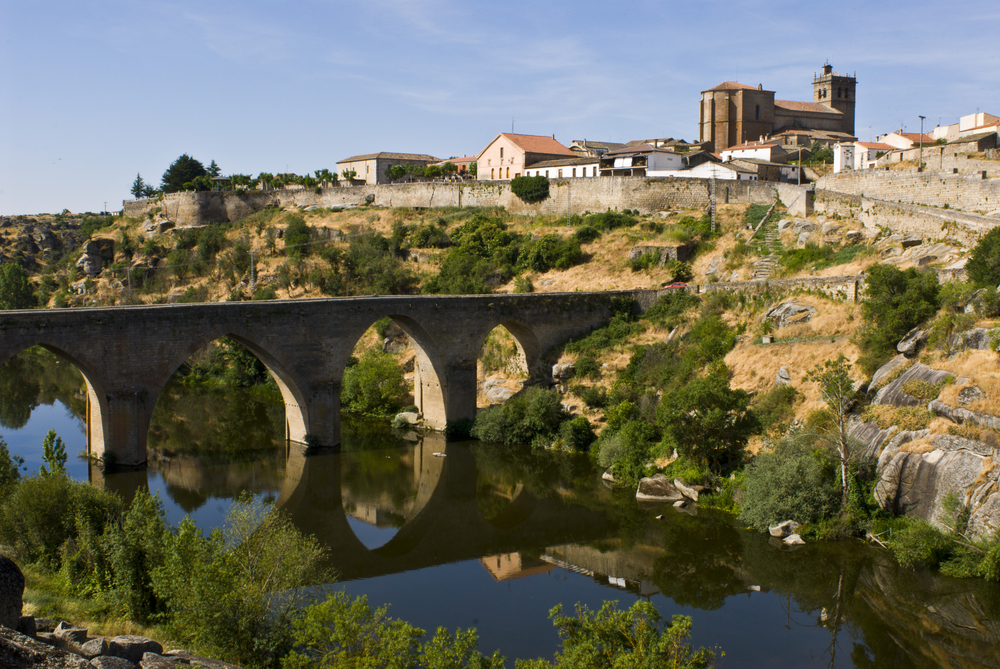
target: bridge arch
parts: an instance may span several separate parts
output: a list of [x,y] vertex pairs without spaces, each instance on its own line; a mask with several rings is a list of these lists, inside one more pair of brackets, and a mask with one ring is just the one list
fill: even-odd
[[500,319],[487,321],[482,328],[477,331],[474,341],[477,354],[482,350],[490,334],[498,327],[502,327],[511,335],[516,345],[519,357],[523,360],[529,378],[545,378],[545,370],[541,358],[542,352],[539,340],[532,328],[524,323],[514,319]]
[[[392,313],[385,316],[391,319],[407,336],[414,351],[414,363],[413,390],[414,402],[423,417],[424,424],[433,429],[443,430],[447,425],[448,421],[453,419],[448,410],[449,402],[449,387],[445,376],[447,365],[439,354],[438,346],[434,339],[419,322],[409,316],[398,313]],[[377,318],[349,334],[345,357],[337,365],[342,375],[347,366],[347,360],[357,343],[368,329],[381,318]]]
[[[279,349],[277,345],[242,328],[228,325],[219,327],[181,344],[169,361],[155,372],[150,393],[149,412],[151,417],[153,407],[172,375],[199,350],[224,337],[229,337],[247,348],[270,372],[281,393],[285,408],[285,438],[291,441],[305,444],[307,435],[313,434],[310,429],[310,406],[307,397],[302,389],[305,385],[290,369],[290,365],[273,352]],[[145,430],[141,442],[145,446]],[[144,428],[148,431],[148,416]]]
[[96,367],[79,354],[71,351],[67,346],[52,343],[40,336],[36,341],[13,348],[0,350],[0,365],[34,346],[39,346],[68,362],[82,375],[87,392],[87,409],[86,422],[88,455],[96,458],[105,459],[105,436],[111,434],[111,415],[107,385]]

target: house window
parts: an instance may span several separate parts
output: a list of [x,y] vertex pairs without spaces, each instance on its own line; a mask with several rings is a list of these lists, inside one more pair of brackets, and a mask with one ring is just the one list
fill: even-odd
[[563,176],[563,171],[564,170],[560,169],[558,171],[558,178],[562,178]]
[[572,171],[572,177],[576,178],[576,168],[573,168]]
[[510,177],[510,173],[509,166],[506,171],[506,178],[509,179]]
[[844,99],[848,99],[849,95],[848,96],[849,90],[850,89],[845,88],[844,91]]
[[545,173],[545,177],[548,178],[549,176],[549,170],[546,170]]
[[494,179],[495,179],[495,170],[493,169],[491,169],[491,180]]
[[503,157],[503,147],[500,147],[500,158],[502,161]]

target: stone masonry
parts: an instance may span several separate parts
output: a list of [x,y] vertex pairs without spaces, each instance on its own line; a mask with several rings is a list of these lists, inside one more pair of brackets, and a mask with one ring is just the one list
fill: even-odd
[[285,401],[286,439],[304,444],[314,438],[324,446],[340,442],[340,393],[343,374],[355,343],[376,320],[389,315],[409,336],[416,352],[414,399],[428,426],[443,430],[450,422],[474,417],[476,406],[477,357],[488,332],[503,324],[515,338],[533,377],[546,377],[542,356],[551,348],[604,324],[609,318],[614,297],[635,297],[633,292],[461,296],[378,297],[75,309],[7,311],[0,314],[0,363],[30,346],[43,345],[74,364],[84,376],[88,392],[88,449],[91,456],[123,466],[142,466],[146,459],[146,439],[153,407],[171,375],[198,349],[226,334],[248,347],[273,373]]

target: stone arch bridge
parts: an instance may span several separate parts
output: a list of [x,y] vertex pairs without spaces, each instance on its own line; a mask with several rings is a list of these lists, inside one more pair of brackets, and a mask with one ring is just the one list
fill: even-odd
[[376,320],[389,316],[408,334],[416,353],[414,387],[415,402],[429,427],[442,430],[450,422],[473,417],[476,407],[477,356],[489,332],[501,324],[513,335],[533,377],[548,377],[542,356],[552,348],[607,322],[617,299],[630,298],[642,305],[656,299],[656,291],[623,291],[470,296],[402,296],[14,311],[0,312],[0,364],[30,346],[41,345],[74,364],[85,378],[88,394],[87,430],[89,454],[120,466],[135,467],[145,464],[147,431],[156,401],[172,374],[200,348],[225,335],[245,344],[268,368],[277,382],[285,403],[287,440],[305,443],[308,435],[327,447],[340,442],[340,401],[342,377],[355,343]]

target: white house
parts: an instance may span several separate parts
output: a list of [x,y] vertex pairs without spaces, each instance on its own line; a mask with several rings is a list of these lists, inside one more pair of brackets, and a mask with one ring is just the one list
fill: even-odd
[[670,149],[646,144],[639,144],[610,151],[600,158],[600,175],[605,176],[671,176],[673,173],[685,169],[684,153],[678,153]]
[[550,160],[536,163],[525,169],[525,176],[543,176],[547,178],[571,178],[594,177],[599,176],[599,159],[588,157]]
[[672,173],[668,176],[680,178],[694,178],[749,181],[758,181],[758,176],[752,170],[730,163],[705,162],[690,169]]
[[773,143],[760,143],[746,144],[730,147],[720,152],[723,161],[728,161],[739,158],[745,158],[762,160],[770,162],[784,162],[787,152],[781,148],[777,141]]

